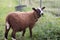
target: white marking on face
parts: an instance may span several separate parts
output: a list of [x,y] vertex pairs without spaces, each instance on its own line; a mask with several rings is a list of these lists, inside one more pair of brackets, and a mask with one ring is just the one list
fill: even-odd
[[41,8],[37,8],[41,11],[40,14],[40,16],[43,12],[43,10]]
[[4,40],[7,40],[5,37]]
[[12,38],[12,40],[17,40],[13,38]]
[[42,9],[40,14],[44,14],[43,13]]
[[6,22],[7,29],[9,29],[9,24],[10,23]]

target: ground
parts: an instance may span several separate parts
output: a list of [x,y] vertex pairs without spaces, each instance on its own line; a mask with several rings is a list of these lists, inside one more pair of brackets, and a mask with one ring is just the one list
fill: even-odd
[[[43,4],[42,6],[45,6],[46,7],[44,11],[44,16],[41,17],[41,18],[39,18],[38,22],[35,25],[33,29],[33,38],[31,39],[31,38],[29,38],[29,29],[27,28],[26,33],[25,33],[25,36],[21,38],[21,34],[22,34],[22,32],[19,32],[16,34],[17,40],[58,40],[58,39],[60,40],[58,37],[60,37],[60,16],[58,16],[58,15],[60,15],[60,11],[59,11],[60,9],[59,8],[60,7],[59,3],[60,4],[60,0],[43,0],[43,3],[42,3]],[[15,6],[18,5],[18,2],[16,0],[0,0],[0,40],[4,40],[4,33],[5,33],[5,19],[8,13],[8,12],[12,12],[15,11]],[[39,6],[39,0],[34,0],[34,2],[32,3],[32,6],[31,5],[28,5],[28,7],[26,7],[22,11],[31,11],[32,9],[31,9],[32,7],[36,7],[37,8]],[[12,30],[9,31],[8,40],[11,40],[11,32],[12,32]],[[56,15],[57,15],[57,16]]]

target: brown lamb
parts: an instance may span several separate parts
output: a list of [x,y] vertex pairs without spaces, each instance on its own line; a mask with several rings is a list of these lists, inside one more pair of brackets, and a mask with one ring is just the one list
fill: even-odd
[[33,11],[29,12],[12,12],[9,14],[8,15],[6,18],[6,22],[5,35],[5,40],[7,40],[8,33],[11,27],[12,29],[13,30],[11,36],[12,34],[12,40],[15,39],[16,40],[15,34],[17,33],[15,32],[23,31],[22,36],[24,36],[25,32],[27,27],[29,27],[30,35],[31,38],[32,36],[32,29],[35,23],[38,21],[39,17],[41,17],[43,14],[43,12],[42,12],[45,7],[41,7],[43,8],[38,9],[40,8],[34,9],[36,8],[32,8]]

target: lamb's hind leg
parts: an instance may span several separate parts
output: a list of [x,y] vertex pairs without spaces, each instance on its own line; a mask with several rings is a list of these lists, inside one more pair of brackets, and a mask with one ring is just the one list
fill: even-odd
[[8,33],[10,29],[10,24],[9,26],[8,22],[6,22],[5,32],[5,36],[4,40],[7,40]]
[[16,36],[16,31],[13,31],[11,37],[12,35],[12,40],[16,40],[15,34]]

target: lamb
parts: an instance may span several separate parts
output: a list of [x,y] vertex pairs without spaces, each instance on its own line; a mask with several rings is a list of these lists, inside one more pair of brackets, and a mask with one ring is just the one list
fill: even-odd
[[41,7],[43,8],[39,8],[35,9],[37,8],[32,8],[33,11],[29,12],[12,12],[9,14],[8,15],[6,18],[6,22],[5,31],[5,40],[9,39],[6,37],[8,37],[8,33],[11,27],[12,31],[12,35],[11,33],[12,37],[12,40],[16,40],[15,33],[16,35],[16,31],[17,32],[23,31],[22,35],[23,37],[26,31],[26,28],[29,27],[30,35],[31,38],[32,36],[32,29],[34,25],[43,14],[43,9],[46,7]]

